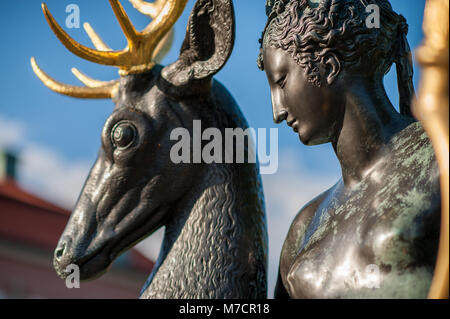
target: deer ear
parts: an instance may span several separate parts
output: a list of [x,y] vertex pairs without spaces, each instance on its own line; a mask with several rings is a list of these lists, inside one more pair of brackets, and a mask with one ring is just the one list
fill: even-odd
[[212,77],[225,65],[231,54],[234,45],[235,35],[235,18],[232,0],[197,0],[189,19],[186,36],[182,46],[179,58],[176,62],[166,67],[162,71],[162,75],[165,80],[176,87],[190,86],[200,82],[211,82]]

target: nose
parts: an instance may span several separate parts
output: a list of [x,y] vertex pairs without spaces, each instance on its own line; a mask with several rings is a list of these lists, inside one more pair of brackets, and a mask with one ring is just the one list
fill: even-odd
[[60,263],[64,263],[66,258],[67,258],[68,251],[71,241],[70,237],[68,237],[64,236],[59,242],[54,252],[54,258],[55,262]]
[[68,251],[70,249],[69,244],[70,246],[70,239],[68,238],[62,238],[59,243],[57,247],[54,252],[54,256],[53,265],[57,273],[61,278],[65,278],[67,276],[66,267],[71,263],[71,259],[70,254]]
[[288,114],[287,110],[282,106],[281,98],[282,99],[280,92],[277,90],[272,93],[272,99],[273,115],[273,119],[276,124],[278,124],[282,122],[287,119],[288,115]]
[[62,257],[63,256],[67,245],[66,241],[63,241],[55,250],[55,256],[54,256],[57,261],[60,261]]
[[276,113],[274,111],[274,121],[277,125],[278,124],[282,122],[287,119],[288,115],[288,112],[286,110],[282,110]]

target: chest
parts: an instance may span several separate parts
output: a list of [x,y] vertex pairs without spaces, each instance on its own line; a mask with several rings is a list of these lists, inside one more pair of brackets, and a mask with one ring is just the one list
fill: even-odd
[[432,277],[435,254],[438,243],[440,210],[439,177],[437,166],[430,155],[428,160],[422,153],[421,164],[415,163],[414,169],[402,166],[408,165],[408,161],[394,161],[368,175],[358,186],[349,191],[340,184],[331,189],[316,211],[304,226],[305,231],[296,238],[295,251],[283,253],[297,255],[285,276],[284,281],[291,296],[298,298],[369,298],[404,297],[421,298],[426,296]]

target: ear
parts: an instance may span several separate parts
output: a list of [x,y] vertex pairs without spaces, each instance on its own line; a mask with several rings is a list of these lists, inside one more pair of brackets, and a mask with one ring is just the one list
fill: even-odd
[[168,82],[177,87],[191,86],[205,81],[211,83],[212,77],[224,66],[231,54],[234,45],[235,35],[235,18],[232,0],[197,0],[189,19],[186,36],[182,46],[179,58],[176,62],[164,68],[162,72],[163,78]]
[[334,54],[330,54],[325,61],[326,67],[326,76],[328,85],[332,85],[340,73],[341,71],[341,63],[338,58]]

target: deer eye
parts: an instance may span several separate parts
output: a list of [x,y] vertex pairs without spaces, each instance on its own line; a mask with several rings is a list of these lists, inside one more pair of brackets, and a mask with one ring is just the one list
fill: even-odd
[[120,149],[125,149],[132,145],[136,137],[136,129],[134,125],[126,121],[122,121],[115,125],[111,132],[111,136],[112,142],[114,146]]

